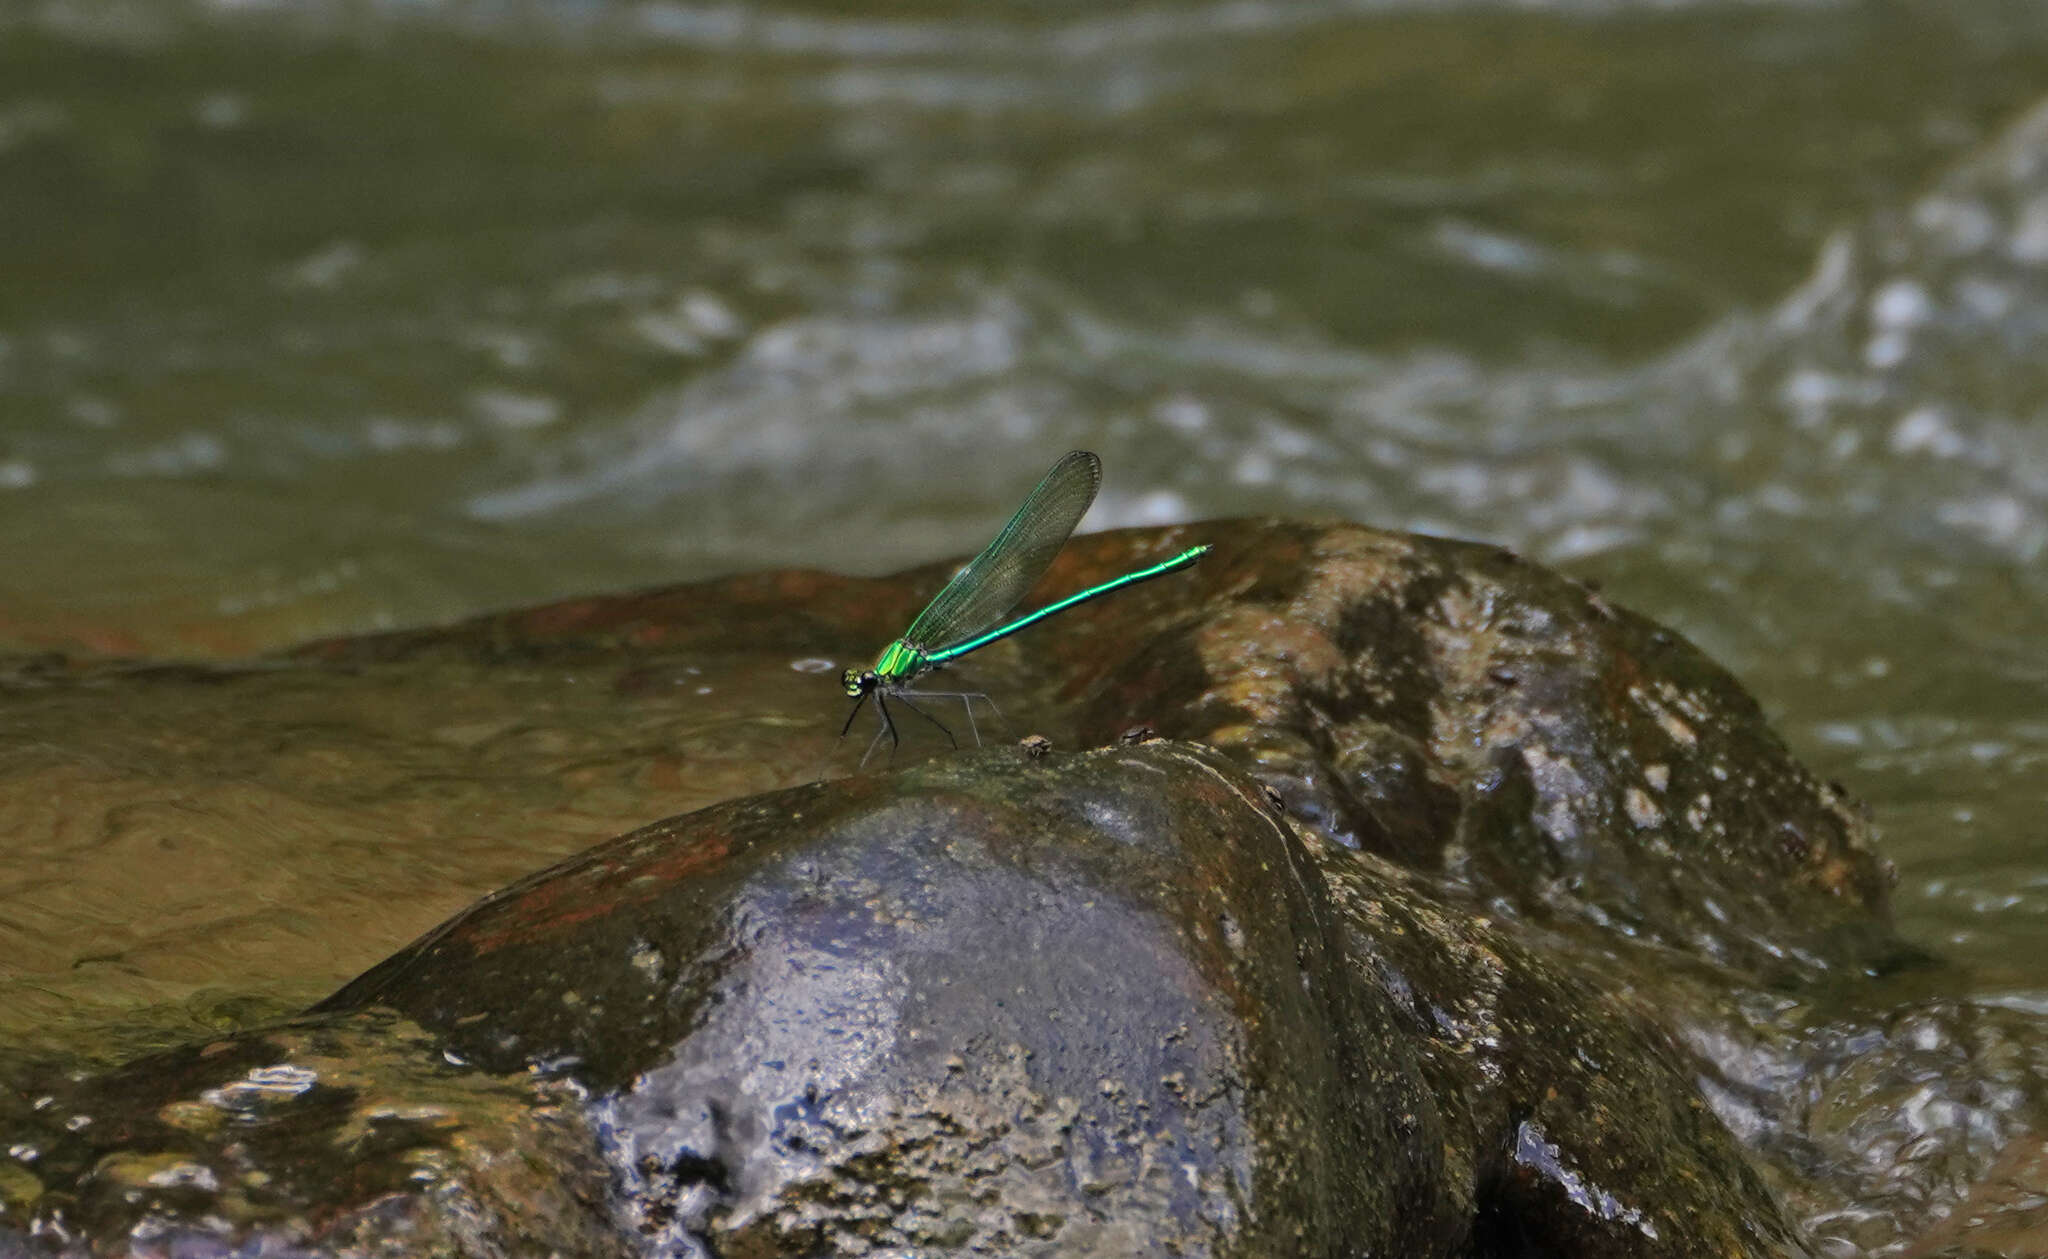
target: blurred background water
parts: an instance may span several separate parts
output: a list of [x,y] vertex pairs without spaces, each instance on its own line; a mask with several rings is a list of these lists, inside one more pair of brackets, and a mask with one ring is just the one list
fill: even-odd
[[1904,876],[1897,903],[1906,933],[1974,969],[1974,1001],[2048,1011],[2048,563],[2048,6],[1992,0],[1156,0],[1150,3],[682,3],[665,0],[20,0],[0,8],[0,648],[215,658],[551,598],[782,564],[873,572],[976,547],[1058,452],[1094,448],[1109,470],[1091,528],[1259,512],[1327,516],[1498,541],[1605,584],[1610,596],[1681,627],[1745,679],[1803,756],[1871,802]]

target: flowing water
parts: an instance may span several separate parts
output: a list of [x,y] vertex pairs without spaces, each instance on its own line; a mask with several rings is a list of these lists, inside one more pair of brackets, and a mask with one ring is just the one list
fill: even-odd
[[[2048,10],[2031,2],[1192,0],[1131,5],[387,0],[299,4],[48,0],[0,12],[0,650],[215,658],[574,594],[789,563],[872,572],[975,547],[1059,451],[1094,448],[1109,472],[1091,527],[1246,513],[1318,514],[1511,543],[1686,631],[1746,680],[1802,755],[1871,803],[1902,874],[1897,913],[1907,935],[1968,966],[1975,1003],[2048,1012],[2048,85]],[[0,871],[0,983],[15,998],[8,1030],[95,1025],[201,992],[288,1009],[545,854],[426,826],[448,861],[430,870],[363,865],[418,780],[334,792],[308,760],[247,776],[184,751],[220,784],[204,805],[254,839],[194,863],[138,788],[165,744],[129,738],[149,713],[64,703],[15,709],[8,753],[10,872]],[[419,714],[485,763],[525,696],[463,719]],[[109,972],[139,904],[158,917],[157,962]],[[321,913],[328,893],[405,909],[366,934]],[[70,833],[126,874],[65,891]],[[299,726],[346,732],[354,697],[322,693]],[[534,770],[496,808],[556,806]],[[634,820],[579,804],[582,842]],[[580,702],[558,679],[551,712]]]

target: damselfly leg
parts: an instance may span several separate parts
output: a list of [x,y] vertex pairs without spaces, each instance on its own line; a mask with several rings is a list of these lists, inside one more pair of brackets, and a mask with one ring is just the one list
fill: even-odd
[[989,695],[982,692],[944,692],[924,690],[896,692],[900,697],[905,695],[933,699],[956,699],[962,702],[976,747],[982,745],[972,706],[974,701],[978,700],[986,704],[991,712],[1007,728],[1010,724]]

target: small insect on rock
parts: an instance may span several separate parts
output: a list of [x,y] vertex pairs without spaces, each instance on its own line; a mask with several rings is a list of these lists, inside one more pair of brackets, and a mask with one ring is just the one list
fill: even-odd
[[977,692],[914,690],[910,685],[921,676],[1062,611],[1127,587],[1189,567],[1212,548],[1201,544],[1160,562],[1080,591],[1014,620],[1002,623],[1046,571],[1092,503],[1101,481],[1101,461],[1091,452],[1073,451],[1059,459],[1031,492],[996,538],[940,590],[900,638],[887,645],[870,668],[844,670],[841,680],[844,692],[857,700],[840,732],[842,739],[870,694],[875,700],[879,726],[860,762],[864,766],[885,736],[894,748],[901,743],[888,704],[893,700],[934,724],[958,747],[951,731],[911,701],[915,699],[958,699],[963,703],[971,732],[979,744],[972,704],[978,698],[1000,714],[986,695]]

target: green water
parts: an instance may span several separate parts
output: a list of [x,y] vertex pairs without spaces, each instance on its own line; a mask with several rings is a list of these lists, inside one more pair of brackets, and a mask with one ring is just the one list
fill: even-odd
[[[1872,804],[1902,873],[1897,912],[1905,933],[1972,968],[1972,1000],[2048,1010],[2048,17],[2036,5],[1734,3],[1090,5],[50,4],[0,17],[0,648],[230,658],[320,635],[407,625],[583,592],[798,562],[863,572],[974,549],[1059,452],[1098,450],[1109,469],[1091,527],[1246,513],[1330,514],[1494,540],[1600,580],[1614,597],[1687,631],[1749,682],[1800,753]],[[606,745],[572,678],[539,679],[550,716],[521,724],[530,695],[479,698],[477,714],[409,713],[399,688],[303,697],[278,746],[325,748],[351,786],[323,782],[312,751],[271,752],[258,768],[164,739],[191,714],[109,713],[79,699],[14,706],[5,737],[9,870],[0,879],[16,1032],[310,998],[484,889],[638,819],[604,776],[642,774],[668,726]],[[752,767],[816,677],[747,679],[771,719],[713,772],[676,787],[677,808],[775,783]],[[562,809],[554,837],[495,838],[519,810]],[[375,853],[391,832],[442,854],[427,866]],[[173,803],[151,798],[150,774],[215,785]],[[223,707],[218,720],[258,747],[257,726],[281,718]]]

